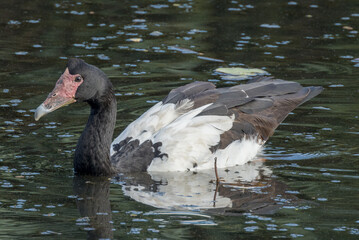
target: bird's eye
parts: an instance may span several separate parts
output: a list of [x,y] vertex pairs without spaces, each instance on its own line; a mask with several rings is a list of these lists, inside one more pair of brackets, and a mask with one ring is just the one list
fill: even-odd
[[82,77],[81,76],[77,76],[75,79],[75,82],[81,82],[82,81]]

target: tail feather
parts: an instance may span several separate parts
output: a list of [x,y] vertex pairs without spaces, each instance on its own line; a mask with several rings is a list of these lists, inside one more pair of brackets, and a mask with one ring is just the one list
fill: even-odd
[[310,90],[308,94],[303,100],[301,103],[302,104],[318,95],[322,92],[324,88],[320,86],[312,86],[308,87],[305,87]]

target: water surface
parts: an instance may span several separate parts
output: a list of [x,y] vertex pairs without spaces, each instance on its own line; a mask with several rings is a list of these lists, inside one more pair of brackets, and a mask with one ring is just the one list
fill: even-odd
[[[38,238],[81,239],[85,238],[214,239],[302,238],[307,239],[357,239],[359,234],[359,124],[359,47],[358,40],[359,8],[356,0],[276,1],[215,1],[172,0],[166,1],[29,1],[14,0],[0,2],[0,140],[0,238],[11,239]],[[115,132],[116,136],[131,122],[175,87],[194,81],[211,81],[219,87],[239,84],[244,81],[227,79],[214,70],[220,67],[246,67],[263,69],[275,77],[299,82],[304,85],[317,85],[325,88],[322,94],[295,110],[276,131],[267,143],[259,161],[225,172],[220,172],[220,176],[235,184],[216,188],[213,173],[148,175],[141,174],[110,179],[74,178],[72,163],[74,147],[87,119],[89,108],[84,104],[75,104],[57,111],[35,123],[32,113],[52,89],[70,57],[78,57],[101,68],[113,82],[118,102],[118,118]]]

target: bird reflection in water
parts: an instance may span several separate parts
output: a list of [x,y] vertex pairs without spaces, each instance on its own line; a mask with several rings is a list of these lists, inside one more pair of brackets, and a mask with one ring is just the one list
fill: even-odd
[[216,185],[216,178],[214,170],[203,171],[195,173],[191,172],[172,172],[138,173],[119,175],[111,180],[107,178],[96,178],[74,177],[74,191],[78,197],[77,204],[82,219],[89,219],[88,238],[112,238],[112,231],[113,227],[109,197],[110,184],[120,184],[125,195],[138,202],[158,208],[151,213],[176,215],[178,211],[184,214],[198,211],[211,215],[239,215],[245,213],[260,214],[272,214],[284,206],[299,204],[298,198],[292,194],[286,193],[288,187],[274,177],[270,168],[258,160],[228,169],[218,169],[220,184]]
[[113,227],[111,209],[109,197],[110,187],[110,182],[108,178],[96,177],[76,176],[73,181],[73,185],[74,193],[77,197],[77,207],[79,211],[81,217],[77,221],[77,225],[82,225],[88,233],[88,239],[113,239]]
[[[290,204],[296,202],[297,198],[291,194],[286,193],[287,187],[285,184],[278,181],[272,176],[272,170],[267,166],[263,165],[263,162],[258,160],[228,169],[218,169],[218,173],[220,180],[220,184],[216,187],[216,178],[214,170],[202,171],[196,173],[190,172],[159,172],[146,174],[142,173],[123,176],[122,186],[124,194],[139,202],[161,209],[180,210],[202,210],[206,212],[214,212],[220,214],[230,214],[248,212],[263,214],[271,214],[285,204]],[[281,201],[277,201],[280,197]]]

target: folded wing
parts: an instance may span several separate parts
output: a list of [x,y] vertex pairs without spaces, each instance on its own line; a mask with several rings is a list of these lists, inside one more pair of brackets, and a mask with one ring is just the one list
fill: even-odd
[[[116,138],[112,145],[111,150],[112,159],[117,162],[120,168],[120,164],[134,165],[138,169],[157,171],[175,171],[213,166],[211,157],[216,156],[216,152],[222,152],[234,142],[238,143],[245,139],[255,139],[260,146],[272,135],[277,127],[291,111],[301,104],[317,95],[322,91],[322,87],[302,87],[299,83],[275,79],[267,77],[259,77],[246,84],[225,88],[216,88],[212,83],[204,82],[194,82],[172,90],[169,95],[150,109],[139,118],[128,126],[120,136]],[[228,163],[233,165],[238,160],[230,161],[228,159],[218,163],[223,167]],[[231,155],[235,155],[232,149]],[[232,157],[226,154],[226,158]]]

